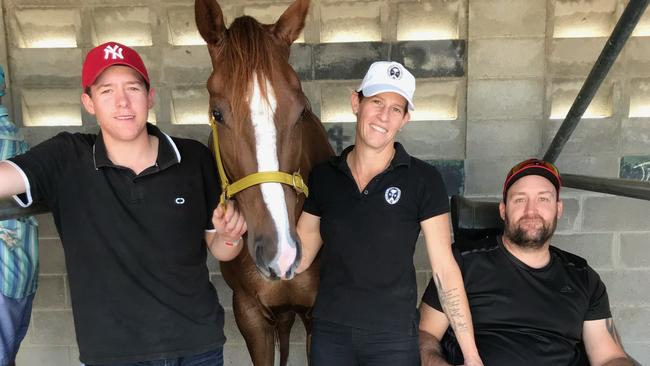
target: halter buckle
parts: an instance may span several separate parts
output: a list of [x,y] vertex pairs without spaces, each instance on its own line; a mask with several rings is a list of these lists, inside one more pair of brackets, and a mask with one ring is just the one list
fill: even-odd
[[303,188],[305,185],[304,186],[304,181],[299,171],[297,171],[292,174],[292,185],[294,189],[299,193],[297,194],[304,194],[305,192]]

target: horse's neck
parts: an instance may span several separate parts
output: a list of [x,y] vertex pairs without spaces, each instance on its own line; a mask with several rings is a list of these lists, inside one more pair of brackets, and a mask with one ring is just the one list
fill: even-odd
[[310,110],[306,110],[304,114],[302,140],[302,152],[301,171],[307,174],[313,166],[325,160],[334,154],[324,127],[320,121]]

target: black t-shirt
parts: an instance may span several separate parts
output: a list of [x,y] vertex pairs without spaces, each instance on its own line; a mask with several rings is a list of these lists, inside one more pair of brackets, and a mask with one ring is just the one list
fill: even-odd
[[[583,321],[611,318],[607,293],[604,285],[595,271],[589,267],[584,259],[554,247],[550,246],[551,260],[545,267],[537,269],[529,267],[511,254],[503,245],[500,238],[491,237],[483,240],[470,251],[462,252],[454,245],[454,253],[462,272],[472,315],[477,346],[481,357],[486,366],[529,365],[552,366],[575,365],[581,363],[579,348],[582,338]],[[442,312],[435,286],[431,280],[423,297],[423,302]]]
[[305,212],[321,217],[320,230],[323,241],[321,253],[321,275],[314,313],[316,319],[369,330],[410,333],[417,329],[417,292],[413,256],[422,221],[447,212],[449,207],[445,186],[439,173],[433,166],[408,155],[400,144],[395,143],[396,153],[388,168],[377,176],[360,193],[346,162],[346,157],[353,147],[347,148],[340,157],[336,157],[316,167],[309,176],[310,195],[304,207]]
[[218,201],[220,190],[212,158],[206,147],[195,141],[171,138],[152,125],[147,125],[148,133],[159,138],[159,150],[156,164],[136,176],[130,169],[113,165],[107,156],[101,135],[62,133],[36,146],[25,154],[11,159],[25,174],[29,184],[27,193],[20,196],[25,200],[44,200],[51,210],[64,247],[77,338],[82,362],[89,364],[122,363],[183,356],[205,352],[222,346],[225,341],[223,331],[224,315],[214,288],[210,283],[206,260],[205,229],[212,229],[211,214]]

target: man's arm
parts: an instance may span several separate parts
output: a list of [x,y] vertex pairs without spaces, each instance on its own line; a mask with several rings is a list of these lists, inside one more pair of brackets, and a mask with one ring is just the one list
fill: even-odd
[[26,189],[26,185],[22,175],[20,173],[15,167],[8,162],[2,161],[0,164],[0,198],[4,198],[9,197],[20,194],[25,193]]
[[214,227],[214,231],[206,231],[205,236],[206,243],[210,251],[215,258],[221,261],[229,261],[238,256],[244,246],[241,240],[243,235],[247,229],[245,219],[235,206],[234,201],[228,201],[225,208],[221,203],[213,212],[212,222]]
[[300,239],[302,252],[301,261],[296,271],[296,275],[305,271],[311,265],[318,253],[322,245],[322,239],[320,233],[320,217],[308,213],[303,211],[299,218],[296,230]]
[[589,360],[592,366],[633,366],[634,364],[627,356],[622,347],[620,339],[612,318],[587,321],[583,322],[583,339]]
[[441,214],[428,219],[421,222],[421,227],[424,234],[429,258],[433,272],[433,278],[438,291],[440,302],[452,328],[455,333],[464,357],[466,365],[483,365],[475,343],[471,316],[461,272],[453,256],[451,248],[451,237],[449,223],[449,214]]
[[422,366],[449,366],[444,357],[440,343],[440,341],[449,325],[449,322],[445,314],[433,308],[425,303],[421,303],[420,308],[419,339],[419,344]]

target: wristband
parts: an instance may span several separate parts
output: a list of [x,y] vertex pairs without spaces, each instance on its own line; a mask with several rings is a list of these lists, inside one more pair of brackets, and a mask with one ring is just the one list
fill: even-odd
[[241,238],[238,239],[233,241],[224,241],[224,243],[226,246],[233,247],[239,245]]

